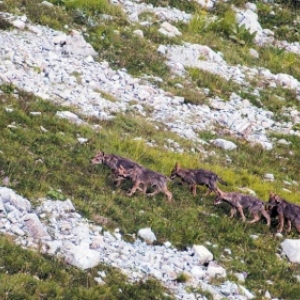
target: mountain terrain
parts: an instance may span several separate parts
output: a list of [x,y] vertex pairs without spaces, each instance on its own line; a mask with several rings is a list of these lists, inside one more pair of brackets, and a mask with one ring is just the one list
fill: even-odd
[[0,2],[0,71],[1,127],[0,166],[2,186],[0,190],[0,210],[1,252],[0,261],[0,299],[294,299],[298,299],[300,272],[298,254],[298,231],[275,233],[279,222],[274,216],[269,229],[264,218],[254,224],[242,222],[239,215],[229,219],[230,209],[227,204],[214,205],[215,193],[206,195],[207,188],[199,185],[195,197],[186,185],[178,180],[167,181],[174,200],[169,203],[163,193],[150,197],[138,192],[130,197],[127,192],[133,185],[129,179],[117,187],[107,166],[90,162],[99,151],[124,156],[146,167],[169,177],[176,162],[183,168],[203,168],[217,173],[228,185],[217,182],[221,191],[234,191],[254,195],[267,203],[271,191],[294,203],[299,205],[300,109],[300,19],[298,2],[280,1],[161,1],[157,0],[135,1],[76,0],[30,1],[9,0]]

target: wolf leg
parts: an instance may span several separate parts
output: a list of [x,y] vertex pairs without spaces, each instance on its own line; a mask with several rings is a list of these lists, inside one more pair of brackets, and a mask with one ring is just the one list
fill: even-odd
[[137,189],[140,189],[140,181],[136,181],[134,184],[134,185],[129,192],[128,195],[131,196],[135,193]]
[[260,220],[260,218],[258,214],[259,213],[253,213],[253,218],[254,216],[253,220],[247,222],[250,224],[254,223]]
[[291,222],[291,220],[287,220],[287,226],[288,224],[286,232],[289,233],[290,233],[292,225]]
[[191,191],[193,196],[196,196],[196,184],[191,184],[190,187]]
[[230,215],[229,218],[233,218],[233,217],[236,213],[237,212],[236,208],[232,207],[230,211]]
[[281,214],[279,214],[279,219],[278,217],[279,221],[279,227],[277,231],[277,233],[281,233],[283,231],[284,223],[284,216]]
[[204,194],[203,195],[203,196],[207,196],[211,194],[212,193],[212,189],[209,188],[207,192]]
[[261,211],[262,215],[266,218],[267,222],[267,226],[270,226],[271,220],[270,216],[267,211],[263,208]]
[[236,209],[238,210],[243,221],[245,222],[246,220],[243,210],[243,209],[241,206]]

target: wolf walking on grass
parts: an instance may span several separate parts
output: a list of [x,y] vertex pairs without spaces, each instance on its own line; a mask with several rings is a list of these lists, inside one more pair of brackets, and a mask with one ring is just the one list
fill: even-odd
[[124,157],[118,155],[112,154],[107,154],[101,151],[99,151],[92,160],[91,163],[94,165],[99,164],[103,164],[110,168],[115,178],[114,177],[114,181],[115,183],[118,188],[121,184],[126,178],[126,176],[122,176],[119,171],[121,164],[123,168],[127,170],[133,169],[135,166],[140,168],[144,168],[136,162]]
[[[122,176],[128,177],[132,180],[134,184],[128,195],[133,195],[138,189],[149,196],[154,196],[160,192],[164,193],[167,197],[169,202],[171,202],[173,197],[171,192],[167,189],[167,183],[168,177],[155,171],[144,168],[140,169],[137,165],[132,169],[126,169],[121,165],[119,169],[119,174]],[[154,191],[150,193],[146,193],[148,187],[153,187]]]
[[267,225],[270,226],[270,216],[265,208],[265,203],[261,200],[251,195],[244,194],[237,192],[224,192],[218,189],[217,195],[214,201],[214,205],[217,205],[223,202],[223,201],[227,203],[231,206],[230,218],[232,218],[236,213],[238,211],[243,221],[246,221],[246,218],[244,214],[244,209],[248,209],[249,213],[253,215],[253,219],[247,223],[254,223],[260,220],[262,214],[267,221]]
[[217,186],[217,181],[224,185],[227,185],[227,183],[215,173],[213,171],[202,169],[182,169],[177,161],[171,173],[170,178],[174,179],[177,177],[181,179],[181,182],[186,183],[188,184],[193,195],[194,196],[196,196],[196,189],[197,185],[201,185],[205,186],[209,189],[207,193],[204,195],[209,195],[212,191],[216,193],[219,190]]
[[278,216],[279,225],[277,231],[280,234],[283,230],[285,222],[287,223],[287,228],[286,232],[289,233],[292,228],[292,224],[296,229],[299,234],[300,234],[300,206],[289,202],[278,195],[272,192],[270,192],[268,205],[269,205],[272,212],[272,215]]

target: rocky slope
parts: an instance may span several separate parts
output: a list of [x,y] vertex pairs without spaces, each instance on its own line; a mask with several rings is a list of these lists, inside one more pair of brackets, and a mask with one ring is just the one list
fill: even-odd
[[[125,69],[114,71],[107,62],[97,62],[95,58],[97,54],[90,45],[86,43],[80,32],[71,31],[70,35],[30,23],[26,16],[18,17],[7,14],[0,14],[14,25],[14,30],[0,32],[0,83],[11,83],[17,87],[49,100],[58,102],[66,106],[76,106],[80,113],[105,119],[113,118],[115,113],[133,110],[151,120],[161,122],[167,128],[183,137],[194,141],[196,145],[201,142],[197,135],[200,130],[214,130],[216,125],[221,125],[235,136],[241,136],[248,142],[261,144],[265,149],[272,149],[274,141],[268,138],[268,133],[272,131],[289,134],[300,134],[292,128],[299,122],[300,114],[296,109],[286,110],[290,122],[281,122],[273,120],[273,113],[254,106],[247,100],[234,93],[227,102],[220,98],[207,98],[209,105],[194,105],[184,103],[184,98],[173,95],[148,82],[146,78],[133,78]],[[63,256],[68,263],[84,269],[94,266],[101,261],[120,268],[134,281],[151,275],[160,280],[180,299],[206,299],[200,295],[188,294],[185,290],[186,286],[198,286],[211,292],[215,299],[251,299],[255,297],[244,287],[228,281],[221,286],[213,286],[208,284],[209,279],[216,276],[225,277],[227,272],[215,262],[207,249],[201,245],[184,252],[176,251],[169,242],[162,246],[151,246],[137,238],[133,244],[124,242],[118,230],[111,234],[99,227],[91,225],[77,214],[70,200],[62,203],[44,199],[41,205],[33,210],[29,202],[6,188],[2,188],[0,192],[1,232],[16,235],[18,243],[25,247],[38,248],[41,240],[43,252]],[[184,76],[186,67],[199,68],[247,86],[251,78],[259,76],[272,87],[280,86],[300,92],[300,83],[288,74],[273,74],[267,69],[228,65],[220,53],[216,53],[207,46],[185,43],[181,46],[160,45],[157,51],[168,58],[168,64],[176,75]],[[180,31],[168,22],[188,22],[191,18],[190,14],[174,9],[150,6],[136,1],[116,1],[113,3],[121,5],[132,22],[139,22],[138,14],[144,11],[152,11],[161,21],[161,33],[169,36],[180,35]],[[254,6],[250,4],[243,11],[237,10],[237,15],[244,17],[236,20],[241,24],[251,24],[250,30],[257,33],[256,42],[262,45],[272,42],[289,51],[300,53],[300,45],[274,40],[271,29],[262,29],[257,20]],[[190,279],[187,283],[177,283],[175,280],[180,273],[187,273]],[[77,116],[66,112],[59,112],[59,115],[76,122],[82,122]],[[215,140],[214,144],[229,149],[237,147],[222,140]],[[116,101],[111,101],[102,97],[100,91],[112,95]],[[94,278],[101,284],[106,276],[99,271],[99,278]],[[259,96],[259,87],[253,93]],[[243,281],[243,274],[236,274]],[[143,32],[137,33],[143,38]],[[153,111],[148,112],[149,105]],[[150,239],[154,235],[150,231]]]

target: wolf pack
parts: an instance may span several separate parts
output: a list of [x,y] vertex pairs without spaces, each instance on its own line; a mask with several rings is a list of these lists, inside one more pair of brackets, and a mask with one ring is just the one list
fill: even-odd
[[[153,196],[159,193],[164,193],[170,203],[173,201],[173,195],[168,189],[167,185],[169,180],[179,179],[181,184],[188,186],[193,196],[197,196],[197,185],[205,186],[208,188],[207,195],[213,192],[217,195],[214,200],[214,206],[224,202],[230,205],[230,218],[233,218],[238,211],[241,218],[244,222],[253,223],[258,222],[263,216],[266,221],[267,226],[271,226],[271,218],[278,219],[277,233],[281,233],[285,229],[288,234],[292,229],[292,225],[300,235],[300,206],[292,203],[272,192],[269,195],[269,201],[265,202],[255,196],[234,191],[232,192],[223,192],[217,185],[217,181],[224,185],[228,185],[225,181],[213,171],[201,168],[197,169],[192,169],[182,168],[177,161],[169,177],[147,168],[132,160],[115,154],[109,154],[99,151],[91,160],[92,165],[102,164],[106,166],[111,170],[114,182],[118,188],[124,180],[131,180],[133,185],[128,194],[130,197],[138,191],[148,196]],[[244,212],[246,210],[253,220],[247,221]],[[150,190],[151,188],[151,192],[146,192]]]

